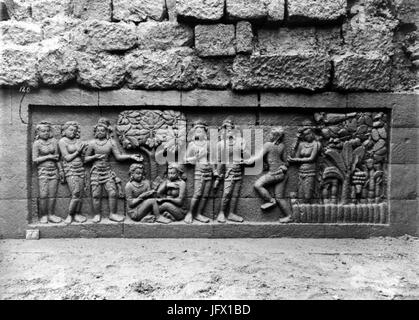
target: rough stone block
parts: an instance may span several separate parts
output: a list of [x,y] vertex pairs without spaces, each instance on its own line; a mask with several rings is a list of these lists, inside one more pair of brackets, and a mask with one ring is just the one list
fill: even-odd
[[43,39],[47,39],[55,37],[64,37],[70,40],[70,35],[73,30],[81,23],[81,20],[69,17],[54,16],[56,17],[46,19],[42,21],[42,29]]
[[390,153],[390,164],[419,164],[418,144],[419,128],[391,128]]
[[139,49],[160,49],[162,50],[170,48],[186,46],[192,46],[194,39],[193,40],[194,35],[193,30],[189,26],[170,21],[158,22],[151,21],[149,22],[140,23],[137,28],[138,40],[138,45]]
[[73,80],[75,77],[77,64],[74,55],[73,48],[66,45],[62,45],[58,44],[58,45],[43,48],[38,57],[38,62],[37,66],[40,79],[43,84],[53,86],[62,85],[69,81]]
[[331,67],[330,59],[325,55],[307,54],[289,53],[291,54],[263,55],[253,55],[249,57],[237,56],[233,65],[233,76],[232,81],[233,89],[239,90],[260,89],[302,89],[312,91],[318,90],[328,86]]
[[113,19],[119,21],[126,21],[141,22],[152,19],[150,20],[162,21],[165,15],[165,0],[113,0]]
[[70,11],[70,6],[71,0],[37,0],[32,2],[31,10],[32,12],[32,16],[33,20],[37,21],[41,21],[47,18],[51,18],[58,15],[62,17],[66,15],[70,14],[71,10]]
[[177,48],[166,50],[157,50],[153,51],[149,50],[137,50],[132,52],[125,56],[127,75],[127,83],[130,88],[159,89],[190,89],[194,87],[196,83],[196,58],[192,49],[183,47],[185,48]]
[[31,18],[31,3],[26,0],[4,0],[5,5],[7,9],[8,16],[12,19],[20,21],[24,21],[32,19]]
[[258,29],[258,48],[261,54],[282,54],[288,52],[301,52],[299,53],[308,52],[316,52],[317,50],[315,28],[311,27],[291,28],[284,28],[269,29]]
[[391,64],[388,56],[371,54],[367,55],[361,55],[350,53],[341,56],[337,56],[333,58],[334,70],[335,70],[333,83],[336,88],[341,90],[354,91],[368,90],[373,91],[386,91],[390,89]]
[[97,53],[76,52],[75,56],[77,63],[77,82],[91,88],[95,88],[99,89],[119,87],[123,83],[125,75],[125,66],[123,57],[116,55],[103,52]]
[[27,227],[28,200],[16,200],[0,200],[0,239],[13,238],[24,238]]
[[328,53],[332,55],[341,54],[345,51],[343,47],[344,43],[343,38],[341,35],[341,30],[340,26],[338,27],[317,27],[315,30],[315,34],[317,42],[317,46],[318,50]]
[[7,8],[4,2],[4,0],[1,0],[0,3],[0,21],[10,20],[9,19],[9,17],[7,12]]
[[198,88],[217,89],[224,89],[229,87],[231,82],[232,64],[233,63],[232,59],[202,59],[199,64],[197,70]]
[[303,1],[299,0],[288,0],[287,4],[288,6],[288,17],[290,22],[305,22],[309,21],[322,22],[328,22],[332,21],[337,20],[345,16],[346,12],[347,0],[307,0]]
[[127,50],[136,45],[137,41],[136,30],[134,25],[121,22],[119,23],[115,23],[104,21],[92,20],[84,23],[79,26],[74,30],[73,41],[74,45],[80,50],[97,50],[116,51]]
[[[224,12],[225,0],[176,0],[176,13],[179,18],[184,19],[216,21],[222,19]],[[170,13],[169,16],[170,19]]]
[[24,85],[34,87],[38,86],[38,77],[36,65],[37,61],[37,55],[38,47],[34,45],[32,46],[24,46],[8,45],[0,48],[0,86],[13,86]]
[[389,166],[390,176],[390,199],[416,199],[419,190],[417,190],[418,182],[419,168],[419,164],[393,164]]
[[386,21],[388,20],[375,19],[364,21],[365,20],[352,19],[351,21],[343,26],[343,37],[345,41],[345,46],[351,51],[356,53],[363,54],[371,52],[389,55],[393,52],[394,48],[393,39],[393,30],[394,26]]
[[112,0],[73,0],[71,3],[70,9],[74,17],[86,20],[96,19],[99,20],[111,21],[112,13]]
[[176,6],[176,0],[165,0],[166,6],[166,10],[169,21],[173,21],[175,22],[177,21]]
[[25,45],[41,41],[42,39],[42,30],[40,25],[34,23],[19,21],[7,20],[9,21],[0,21],[0,43],[3,45],[8,44]]
[[226,0],[226,11],[229,19],[236,20],[262,20],[264,19],[270,21],[282,21],[284,18],[285,4],[285,0]]
[[250,22],[246,21],[239,21],[236,25],[236,51],[239,53],[251,53],[253,49],[253,35],[252,26]]
[[231,56],[235,55],[234,38],[235,40],[235,29],[234,25],[217,24],[213,25],[197,25],[195,28],[195,47],[197,52],[199,56],[205,57],[216,56]]
[[417,1],[415,0],[397,0],[393,2],[395,2],[396,6],[397,17],[399,21],[403,24],[418,24],[418,12],[419,6]]

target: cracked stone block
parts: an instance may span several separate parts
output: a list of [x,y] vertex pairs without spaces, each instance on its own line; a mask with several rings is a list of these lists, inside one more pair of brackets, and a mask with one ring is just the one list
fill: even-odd
[[195,47],[198,55],[202,57],[219,56],[232,56],[236,54],[234,43],[235,45],[235,29],[234,25],[216,24],[214,25],[197,25],[195,28]]
[[139,49],[166,49],[176,47],[189,46],[193,46],[193,38],[194,34],[193,29],[186,25],[180,24],[176,22],[169,21],[159,22],[150,21],[148,22],[140,23],[137,28],[138,40],[138,45]]
[[96,52],[91,53],[85,52],[76,52],[75,56],[77,63],[77,82],[84,86],[97,89],[114,88],[121,86],[123,84],[125,76],[125,66],[123,57],[117,55],[104,52]]
[[5,45],[0,48],[0,86],[14,86],[23,85],[32,87],[36,87],[38,84],[38,77],[36,65],[37,63],[37,58],[38,46],[34,45],[23,46],[13,45]]
[[47,39],[59,36],[67,36],[68,39],[70,39],[71,32],[75,30],[75,29],[82,21],[79,19],[68,17],[55,16],[55,17],[46,19],[42,21],[42,27],[43,39]]
[[198,87],[206,89],[225,89],[229,87],[231,83],[232,67],[233,59],[201,59],[197,71]]
[[71,3],[70,10],[74,17],[79,18],[83,20],[88,20],[95,19],[100,20],[111,21],[112,13],[112,0],[73,0]]
[[[187,19],[200,20],[204,21],[206,20],[211,21],[215,21],[219,20],[223,17],[224,13],[225,0],[176,0],[176,13],[179,18]],[[169,16],[170,19],[170,13]]]
[[33,2],[31,7],[33,20],[37,21],[41,21],[45,19],[54,17],[58,15],[62,17],[70,14],[71,10],[70,6],[71,0],[37,0]]
[[7,13],[10,18],[11,19],[19,21],[26,21],[31,19],[31,5],[29,1],[25,0],[4,0],[4,3],[7,9]]
[[236,25],[236,51],[239,53],[251,53],[253,49],[253,35],[252,26],[250,22],[246,21],[239,21]]
[[265,20],[274,22],[284,20],[285,0],[226,0],[226,10],[228,18],[232,20]]
[[6,20],[8,21],[0,21],[0,43],[5,44],[9,43],[19,45],[25,45],[41,41],[42,39],[42,29],[40,25],[34,23],[22,21]]
[[97,20],[90,20],[92,21],[87,21],[80,25],[74,30],[73,43],[80,50],[97,50],[116,51],[127,50],[135,46],[137,42],[136,28],[133,24],[129,24],[122,22],[117,23]]
[[193,50],[191,48],[184,47],[180,48],[174,48],[166,50],[136,50],[131,52],[125,56],[127,79],[127,85],[131,88],[154,89],[192,89],[196,84],[196,68],[197,60]]
[[386,91],[390,89],[391,67],[391,62],[389,57],[385,55],[370,54],[366,55],[361,55],[352,53],[348,53],[341,56],[336,56],[333,58],[334,72],[334,76],[333,83],[336,88],[341,90],[354,91],[366,90],[377,91]]
[[346,15],[347,0],[303,0],[305,1],[297,0],[288,0],[288,17],[290,22],[306,22],[313,21],[328,22],[337,20],[341,18]]
[[141,22],[149,20],[162,21],[165,16],[165,0],[113,0],[113,19],[119,21],[126,21]]
[[310,91],[314,91],[322,89],[328,85],[331,71],[331,64],[328,56],[324,54],[306,53],[289,53],[285,54],[253,55],[248,57],[241,55],[236,57],[234,62],[233,69],[232,87],[236,90],[267,89],[301,89]]

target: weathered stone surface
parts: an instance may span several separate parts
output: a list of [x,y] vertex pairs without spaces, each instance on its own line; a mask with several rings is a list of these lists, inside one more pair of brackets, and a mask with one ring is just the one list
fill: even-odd
[[36,0],[32,2],[31,10],[32,12],[32,17],[35,21],[39,21],[43,20],[47,18],[51,18],[58,15],[63,17],[63,16],[67,15],[71,12],[70,7],[70,0]]
[[216,24],[214,25],[197,25],[195,28],[195,47],[198,55],[203,57],[218,56],[231,56],[235,55],[234,38],[235,40],[235,29],[234,25]]
[[279,54],[289,52],[316,52],[318,48],[317,45],[315,28],[309,27],[304,27],[300,28],[292,28],[258,29],[258,48],[261,54]]
[[0,86],[10,86],[25,85],[34,87],[38,85],[38,76],[36,67],[38,46],[34,45],[27,46],[5,45],[0,48]]
[[9,21],[0,21],[0,44],[10,44],[25,45],[40,41],[42,40],[42,30],[40,25],[28,22],[8,20]]
[[9,19],[8,13],[7,12],[7,8],[4,2],[4,0],[1,0],[0,3],[0,21],[4,21]]
[[31,9],[30,2],[26,0],[4,0],[5,5],[7,9],[8,16],[12,19],[20,21],[29,20],[31,19]]
[[188,107],[215,107],[234,107],[243,108],[244,106],[251,107],[258,107],[258,98],[256,93],[248,93],[236,92],[229,90],[220,90],[222,91],[208,90],[197,89],[192,91],[183,92],[181,98],[181,106]]
[[140,22],[145,21],[150,19],[154,20],[159,21],[163,20],[165,13],[165,0],[113,0],[113,19],[119,21],[127,21]]
[[91,20],[85,22],[76,28],[74,31],[73,41],[75,46],[80,50],[99,50],[114,51],[127,50],[136,45],[137,41],[136,30],[134,25],[121,22],[117,23],[95,20]]
[[205,20],[214,21],[219,20],[223,17],[224,11],[225,0],[176,0],[176,13],[179,18],[182,18],[198,20]]
[[189,26],[170,21],[158,22],[151,21],[149,22],[140,23],[137,28],[138,40],[138,45],[139,49],[166,49],[175,47],[192,46],[194,33],[192,29]]
[[78,18],[85,20],[94,19],[100,20],[111,21],[112,13],[112,0],[73,0],[71,3],[70,9],[73,15]]
[[329,59],[326,55],[307,54],[289,53],[290,54],[264,55],[253,55],[249,57],[241,56],[237,56],[234,62],[233,69],[233,77],[232,81],[233,89],[239,90],[254,89],[303,89],[312,91],[324,88],[329,82],[331,66]]
[[125,56],[127,75],[127,83],[130,88],[159,89],[190,89],[194,87],[196,83],[196,58],[192,49],[188,48],[176,48],[165,50],[136,50]]
[[176,0],[165,0],[166,4],[166,9],[169,21],[177,21],[176,6]]
[[284,18],[285,4],[285,0],[226,0],[226,8],[227,14],[229,19],[236,20],[258,20],[265,19],[269,21],[282,21]]
[[406,24],[414,24],[414,23],[418,24],[418,20],[419,6],[418,2],[415,0],[395,0],[397,15],[397,17],[401,23]]
[[233,63],[232,59],[202,59],[199,64],[197,70],[198,88],[217,89],[223,89],[229,87],[231,82],[232,64]]
[[27,223],[28,201],[26,200],[0,200],[0,205],[2,209],[0,219],[0,239],[9,238],[25,238],[25,231],[27,227]]
[[347,0],[307,0],[303,1],[299,0],[288,0],[288,15],[289,21],[296,22],[319,21],[327,21],[325,22],[336,20],[344,16],[346,13]]
[[260,107],[272,107],[274,108],[279,107],[302,108],[312,108],[316,109],[321,108],[346,108],[346,95],[334,92],[329,92],[317,94],[288,93],[275,92],[262,92],[260,96]]
[[371,54],[369,55],[361,55],[350,53],[340,56],[336,56],[333,60],[335,75],[333,82],[335,87],[338,89],[352,91],[368,90],[373,91],[385,91],[390,89],[391,64],[388,56]]
[[366,21],[360,19],[357,17],[352,19],[350,23],[343,25],[343,35],[346,46],[350,51],[361,54],[371,52],[373,52],[390,55],[393,51],[393,32],[394,24],[382,19],[372,18]]
[[54,16],[56,17],[44,19],[42,23],[42,27],[43,39],[47,39],[59,36],[63,37],[70,39],[71,30],[72,31],[80,24],[82,20],[69,17]]
[[419,128],[392,128],[391,132],[392,134],[390,144],[390,164],[419,164],[419,159],[418,146]]
[[419,164],[392,164],[389,169],[391,178],[390,183],[390,199],[416,199],[419,190],[417,190],[419,169]]
[[319,27],[315,29],[315,34],[317,42],[317,46],[318,50],[328,53],[332,55],[337,54],[344,54],[344,46],[343,48],[344,43],[343,39],[341,35],[341,27]]
[[236,51],[239,53],[251,53],[253,49],[253,32],[251,23],[247,21],[239,21],[236,25]]
[[38,57],[38,64],[37,64],[39,76],[43,84],[54,86],[61,85],[75,78],[77,64],[74,55],[74,48],[62,43],[58,43],[50,46],[43,46],[43,47]]
[[120,86],[123,83],[125,75],[125,66],[123,57],[116,55],[103,52],[96,53],[76,52],[75,56],[77,63],[77,82],[88,87],[100,89],[105,88],[112,88]]

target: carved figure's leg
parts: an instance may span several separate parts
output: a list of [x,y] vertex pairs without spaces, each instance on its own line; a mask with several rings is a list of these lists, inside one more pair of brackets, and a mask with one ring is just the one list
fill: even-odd
[[240,216],[236,214],[238,200],[240,195],[241,185],[242,187],[242,179],[233,181],[233,185],[231,198],[230,203],[230,208],[229,213],[227,217],[228,220],[236,222],[242,222],[244,221],[243,217]]
[[254,187],[260,196],[265,202],[261,207],[262,210],[266,210],[275,206],[276,202],[269,192],[265,187],[269,185],[271,183],[272,177],[270,174],[266,174],[257,179],[254,186]]
[[208,223],[210,220],[202,214],[204,210],[209,197],[210,191],[211,191],[212,181],[210,180],[204,180],[203,183],[203,191],[201,200],[199,204],[196,216],[193,218],[196,220],[204,223]]
[[277,182],[275,186],[275,197],[281,212],[281,213],[284,217],[280,218],[280,222],[284,223],[292,221],[291,217],[292,213],[291,208],[289,201],[285,198],[285,190],[288,179],[288,178],[287,174],[285,177]]
[[232,194],[233,193],[234,183],[232,179],[229,179],[224,181],[222,198],[221,201],[220,206],[220,210],[217,217],[217,221],[221,223],[225,223],[226,221],[226,212],[230,203]]
[[93,221],[93,222],[97,223],[101,221],[101,202],[102,198],[103,186],[99,184],[97,184],[91,186],[93,209],[94,214]]
[[195,178],[194,183],[194,192],[191,201],[189,209],[184,219],[185,223],[192,223],[193,221],[194,216],[196,213],[198,209],[200,201],[202,197],[203,191],[203,186],[204,182],[202,178],[203,177],[199,178]]
[[39,177],[38,186],[39,184],[39,205],[40,223],[47,223],[48,221],[48,180],[42,177]]
[[58,179],[50,179],[48,183],[48,192],[49,196],[48,201],[48,221],[54,223],[59,223],[63,220],[55,214],[55,210],[56,198],[58,187]]
[[185,213],[183,209],[177,206],[172,203],[169,202],[165,202],[161,204],[159,208],[160,212],[166,212],[170,214],[170,216],[172,216],[175,221],[178,221],[183,219],[185,215]]
[[125,219],[124,215],[118,214],[117,211],[117,198],[118,196],[117,191],[117,187],[114,181],[110,180],[106,182],[105,187],[106,192],[107,190],[110,212],[109,217],[110,221],[121,222]]

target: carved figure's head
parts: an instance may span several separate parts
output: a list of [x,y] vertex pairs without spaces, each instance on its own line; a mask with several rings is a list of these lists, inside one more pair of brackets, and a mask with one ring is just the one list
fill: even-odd
[[277,127],[272,128],[270,132],[269,139],[272,142],[278,142],[282,141],[282,140],[284,136],[284,131],[283,127],[279,126]]
[[302,136],[303,140],[307,141],[308,142],[312,142],[315,138],[314,133],[312,128],[305,128],[302,133]]
[[198,140],[200,141],[207,140],[208,136],[207,138],[208,127],[206,123],[201,120],[199,120],[194,122],[192,130],[192,140],[194,141]]
[[143,180],[144,176],[144,169],[143,165],[138,163],[133,163],[129,168],[130,181],[135,181],[139,182]]
[[49,122],[45,121],[42,121],[36,125],[35,132],[35,140],[41,139],[46,140],[53,137],[52,126],[53,125]]
[[62,127],[62,136],[71,139],[78,138],[76,139],[80,138],[80,125],[75,121],[67,121]]
[[369,158],[365,160],[365,164],[368,170],[369,168],[370,170],[374,168],[374,160],[373,158]]
[[168,178],[170,181],[174,181],[183,178],[184,173],[183,169],[181,165],[177,163],[172,163],[168,165]]
[[109,120],[105,118],[100,118],[102,119],[99,119],[97,124],[95,125],[94,130],[94,137],[100,139],[102,139],[109,138],[112,132],[112,128]]

